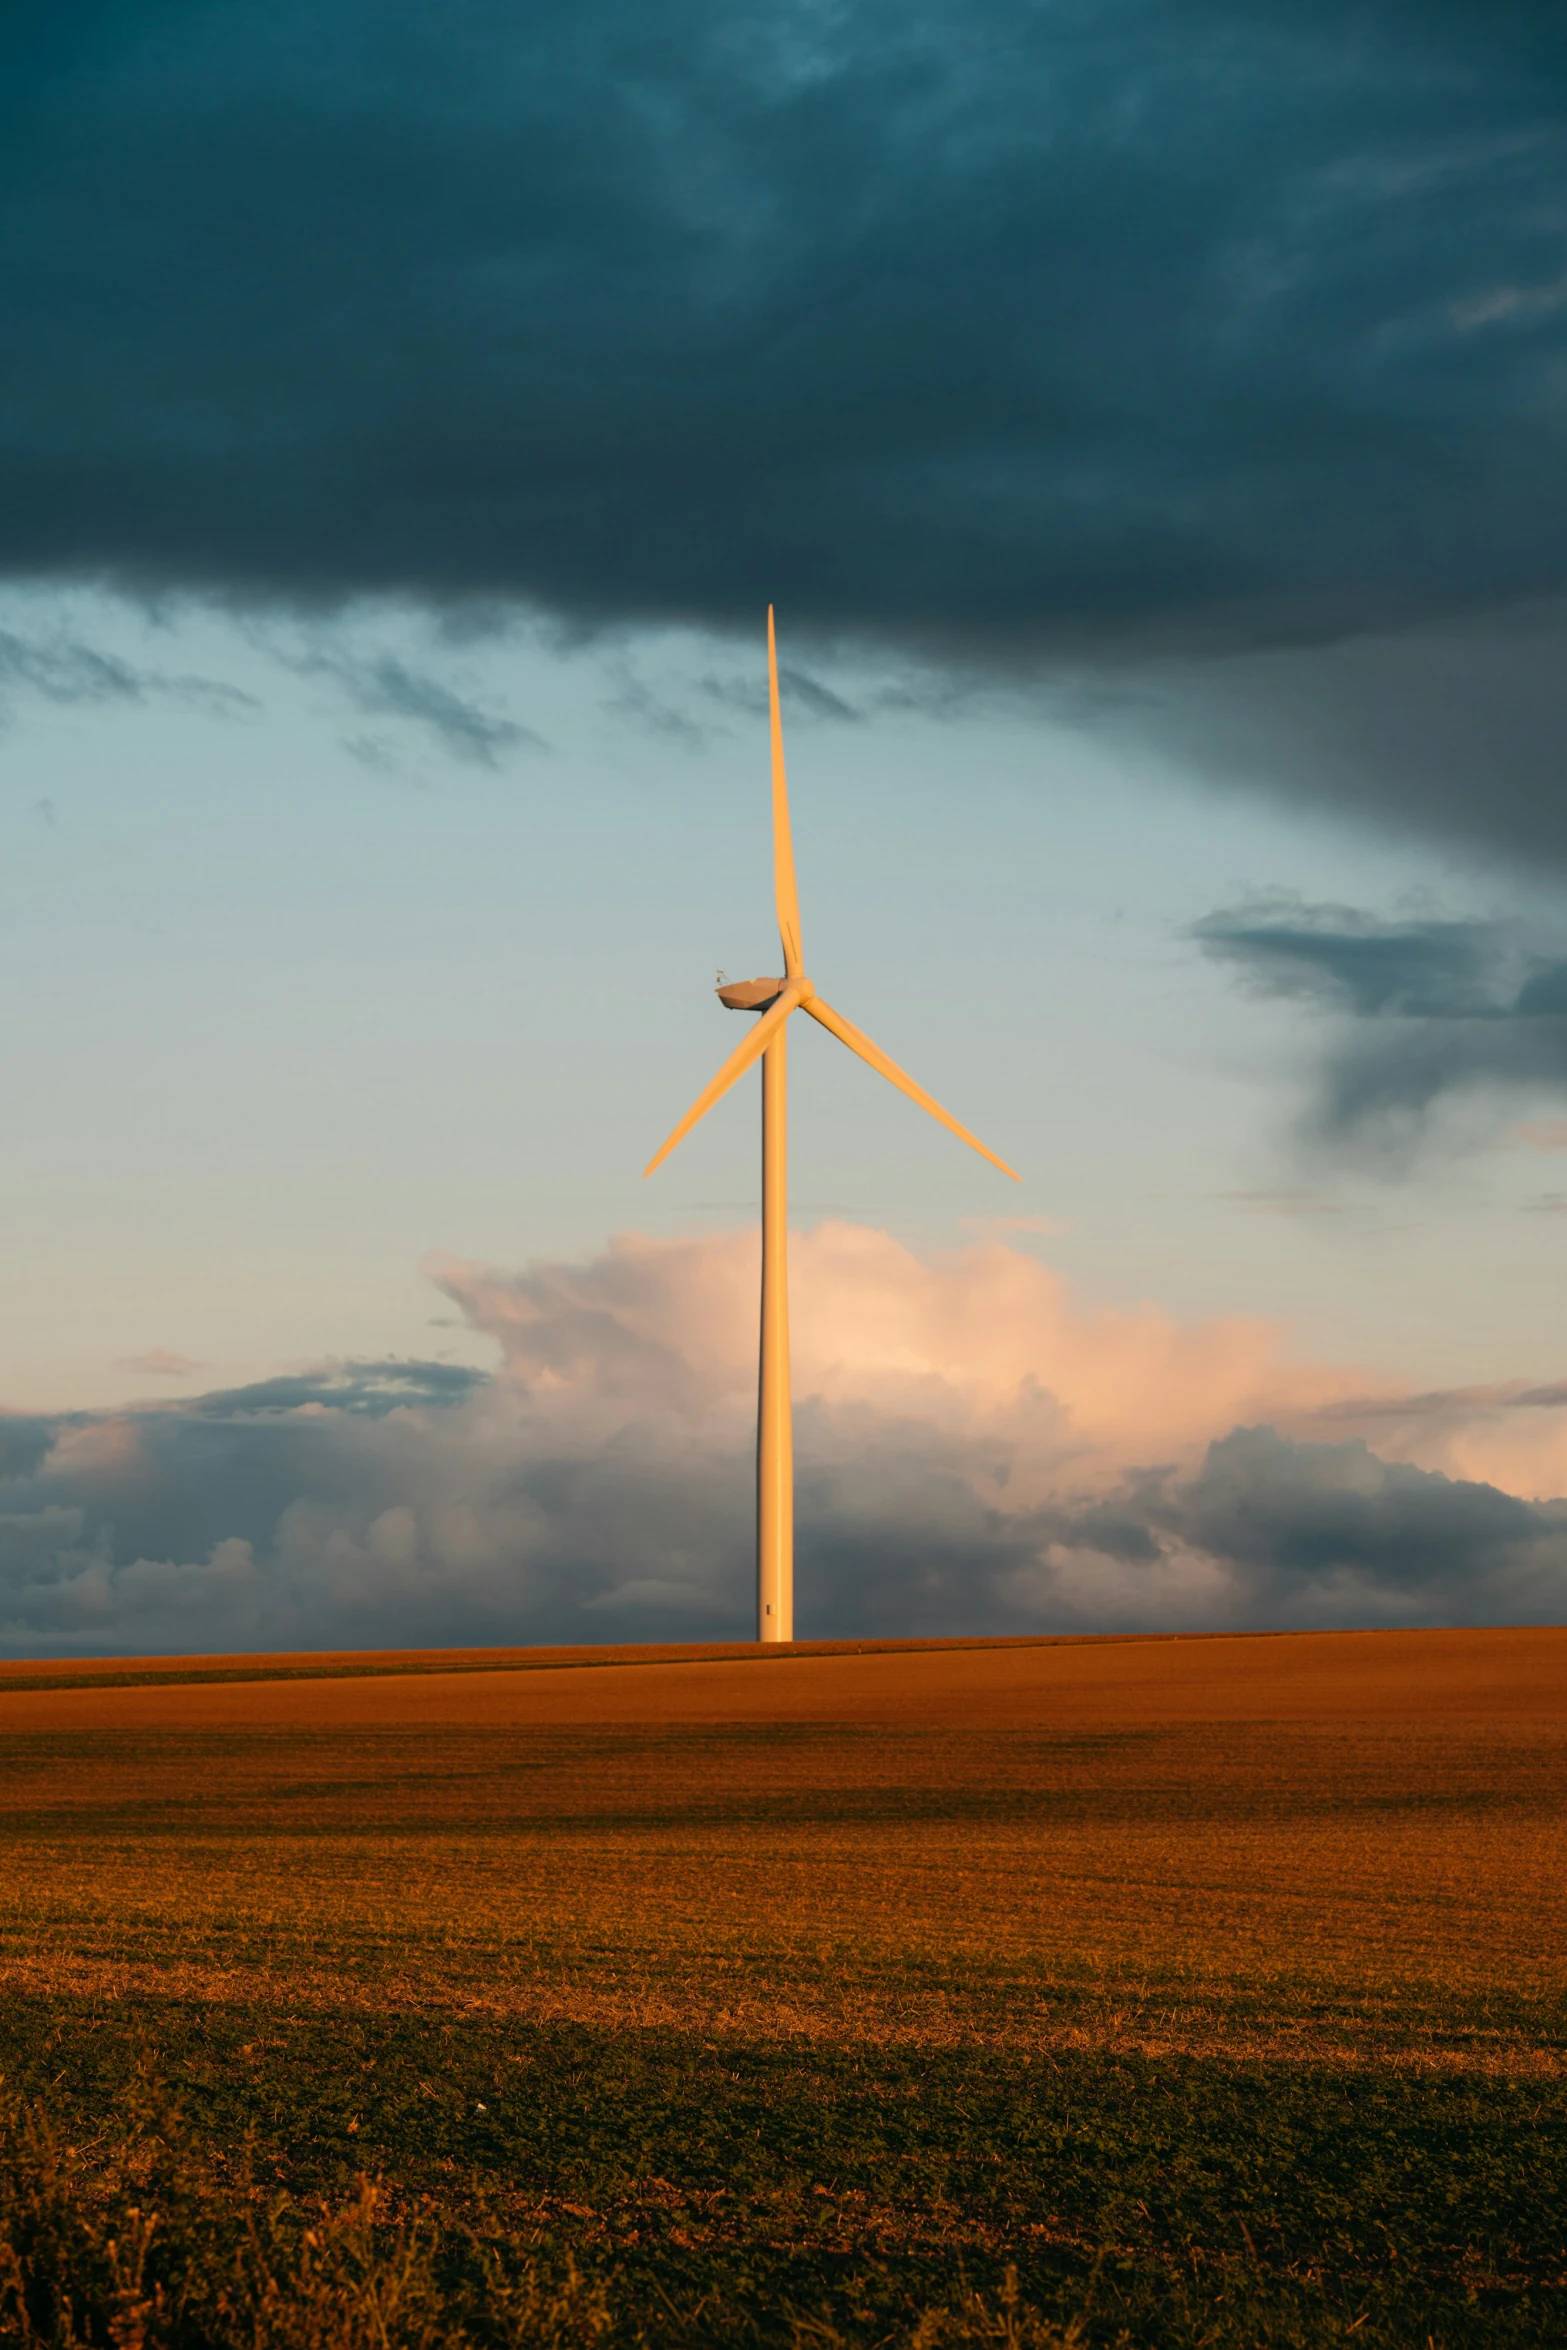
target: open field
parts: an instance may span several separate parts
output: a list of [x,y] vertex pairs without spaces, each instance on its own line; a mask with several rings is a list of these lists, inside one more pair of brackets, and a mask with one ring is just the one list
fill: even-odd
[[[28,2112],[11,2126],[12,2200],[56,2164],[55,2204],[107,2218],[130,2195],[163,2195],[166,2262],[183,2226],[209,2248],[261,2213],[297,2268],[306,2232],[358,2277],[368,2244],[422,2228],[400,2342],[463,2326],[519,2339],[780,2340],[906,2341],[928,2309],[927,2339],[1025,2338],[999,2301],[1009,2267],[1044,2339],[1086,2311],[1086,2340],[1162,2343],[1567,2341],[1567,2002],[1567,1631],[1507,1631],[721,1651],[0,1666],[0,2063]],[[170,2267],[167,2310],[136,2322],[191,2340],[239,2338]],[[363,2173],[381,2182],[384,2230],[320,2217]],[[511,2263],[512,2297],[472,2284],[488,2258]],[[587,2279],[545,2306],[569,2256]],[[99,2339],[117,2308],[101,2257]]]

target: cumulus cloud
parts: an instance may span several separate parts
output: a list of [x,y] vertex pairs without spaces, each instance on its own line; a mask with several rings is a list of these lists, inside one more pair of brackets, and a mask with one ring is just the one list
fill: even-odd
[[[1567,1594],[1567,1502],[1523,1498],[1567,1490],[1567,1387],[1414,1398],[1291,1356],[1279,1329],[1242,1319],[1183,1325],[1160,1313],[1085,1310],[1046,1264],[998,1242],[919,1259],[883,1233],[837,1223],[794,1240],[800,1624],[814,1634],[1490,1620],[1559,1614]],[[742,1636],[749,1628],[757,1242],[742,1234],[687,1241],[622,1240],[597,1259],[506,1274],[443,1261],[430,1270],[469,1324],[501,1351],[495,1375],[421,1363],[344,1364],[184,1401],[54,1419],[0,1414],[0,1648],[18,1654]]]
[[[1436,1107],[1455,1096],[1479,1104],[1498,1126],[1518,1098],[1567,1095],[1567,952],[1560,941],[1542,940],[1518,922],[1427,918],[1385,919],[1351,907],[1309,904],[1282,896],[1216,911],[1192,926],[1196,941],[1256,995],[1293,1000],[1329,1018],[1328,1037],[1309,1125],[1318,1141],[1386,1156],[1406,1155],[1426,1136]],[[1535,1121],[1512,1130],[1537,1149],[1555,1129],[1552,1121]]]

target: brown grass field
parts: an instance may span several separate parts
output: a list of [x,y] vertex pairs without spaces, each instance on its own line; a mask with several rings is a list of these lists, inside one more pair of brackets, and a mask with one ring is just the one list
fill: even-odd
[[[48,2014],[55,2042],[178,2016],[182,2032],[242,2018],[246,2050],[300,2018],[338,2018],[338,2029],[483,2030],[496,2047],[567,2028],[602,2048],[681,2045],[827,2063],[871,2051],[877,2061],[1241,2066],[1248,2081],[1343,2077],[1503,2084],[1551,2097],[1567,2065],[1567,1629],[799,1647],[0,1665],[0,1982],[9,2016]],[[1567,2339],[1562,2333],[1431,2333],[1441,2340]],[[1265,2330],[1224,2340],[1338,2340]],[[547,2212],[552,2182],[535,2170],[530,2191]],[[1105,2339],[1187,2340],[1155,2329]]]
[[201,1659],[145,1686],[112,1685],[113,1666],[60,1688],[60,1667],[6,1667],[0,1687],[0,1985],[291,2005],[300,2000],[774,2034],[1095,2042],[1128,2047],[1397,2053],[1405,2063],[1557,2070],[1563,2057],[1554,2026],[1567,1961],[1567,1630],[1505,1630],[956,1646],[778,1655],[648,1656],[552,1669],[546,1652],[453,1672],[426,1655],[350,1679],[196,1680],[233,1665]]

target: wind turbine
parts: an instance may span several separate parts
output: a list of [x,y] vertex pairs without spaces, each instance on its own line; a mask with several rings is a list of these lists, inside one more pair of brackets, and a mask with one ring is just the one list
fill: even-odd
[[757,1638],[763,1642],[793,1640],[793,1470],[787,1279],[786,1113],[786,1023],[795,1010],[804,1011],[942,1124],[1013,1180],[1021,1179],[817,993],[804,970],[783,750],[773,608],[768,606],[768,632],[775,896],[786,974],[718,987],[718,998],[727,1009],[759,1013],[756,1025],[691,1107],[644,1171],[648,1177],[759,1057],[762,1061],[762,1278],[757,1470]]

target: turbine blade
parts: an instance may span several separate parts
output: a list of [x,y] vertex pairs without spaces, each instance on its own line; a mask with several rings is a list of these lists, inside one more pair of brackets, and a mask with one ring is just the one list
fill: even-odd
[[772,793],[776,905],[787,977],[799,977],[804,971],[799,908],[793,856],[781,719],[773,606],[768,607],[768,645],[771,733]]
[[813,995],[801,1007],[861,1058],[998,1169],[1016,1181],[1022,1181],[1015,1171],[984,1145],[899,1068],[883,1051],[817,995]]
[[786,989],[772,1007],[756,1021],[755,1025],[686,1114],[644,1170],[644,1179],[652,1174],[696,1124],[760,1057],[770,1040],[800,1001],[796,990]]

